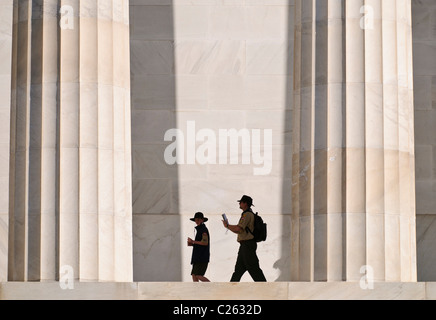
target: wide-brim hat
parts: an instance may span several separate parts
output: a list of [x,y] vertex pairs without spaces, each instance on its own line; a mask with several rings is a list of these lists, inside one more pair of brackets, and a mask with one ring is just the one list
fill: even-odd
[[195,212],[194,218],[189,219],[192,221],[196,221],[194,220],[198,218],[200,219],[203,219],[205,223],[206,222],[208,221],[208,218],[205,218],[203,213],[201,212],[197,212],[196,214]]
[[240,200],[237,200],[237,202],[242,202],[246,203],[250,206],[254,206],[253,203],[253,199],[249,196],[245,195],[244,194]]

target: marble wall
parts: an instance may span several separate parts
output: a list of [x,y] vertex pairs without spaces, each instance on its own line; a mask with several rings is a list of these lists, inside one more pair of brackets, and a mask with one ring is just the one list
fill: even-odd
[[181,279],[180,221],[178,214],[178,168],[167,166],[163,158],[165,147],[164,136],[167,129],[176,127],[176,103],[174,39],[173,28],[173,11],[170,1],[138,1],[130,1],[131,41],[132,129],[133,211],[133,244],[134,278],[146,281],[160,280],[177,281]]
[[[201,210],[209,219],[208,225],[211,235],[211,262],[207,275],[213,281],[230,281],[238,249],[235,235],[225,231],[221,222],[221,214],[226,212],[233,224],[238,221],[240,210],[237,201],[244,193],[254,197],[255,208],[268,223],[269,233],[268,242],[260,244],[258,249],[261,265],[269,281],[290,280],[290,198],[291,172],[290,147],[292,94],[293,44],[293,1],[283,0],[167,0],[163,1],[143,0],[131,0],[132,129],[133,181],[134,281],[191,281],[190,272],[191,249],[186,246],[186,237],[193,237],[195,225],[188,219]],[[175,136],[165,141],[165,134],[172,129],[179,129],[178,142],[184,141],[184,146],[178,145],[177,153],[181,158],[172,166],[165,157],[165,150],[174,146]],[[239,135],[239,150],[234,149],[229,136],[225,147],[221,134],[232,132]],[[242,281],[252,281],[247,273]],[[257,146],[261,151],[254,156]],[[248,145],[252,152],[246,152]]]

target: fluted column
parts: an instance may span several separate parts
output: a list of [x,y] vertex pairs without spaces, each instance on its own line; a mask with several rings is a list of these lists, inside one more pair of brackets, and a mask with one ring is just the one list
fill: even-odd
[[11,155],[11,175],[9,267],[9,280],[56,280],[64,266],[73,271],[75,279],[86,281],[132,281],[132,275],[130,110],[129,16],[129,0],[16,0],[14,4],[15,15],[14,82],[17,88],[13,105],[13,151]]
[[8,234],[9,219],[8,215],[9,209],[9,165],[10,143],[10,125],[11,97],[10,93],[11,89],[12,42],[13,16],[13,0],[5,0],[0,2],[0,13],[1,17],[0,32],[0,55],[2,58],[0,62],[0,155],[0,282],[7,281],[8,251]]
[[298,281],[356,281],[362,278],[364,270],[371,270],[375,281],[416,281],[414,174],[413,77],[412,63],[411,2],[406,0],[296,0],[295,37],[293,176],[293,200],[292,279]]

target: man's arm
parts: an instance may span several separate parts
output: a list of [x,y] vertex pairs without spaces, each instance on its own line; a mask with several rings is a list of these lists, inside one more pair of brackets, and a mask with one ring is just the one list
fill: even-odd
[[243,231],[239,225],[231,225],[227,223],[227,222],[223,220],[223,223],[224,227],[228,228],[228,229],[234,233],[239,234],[243,232]]

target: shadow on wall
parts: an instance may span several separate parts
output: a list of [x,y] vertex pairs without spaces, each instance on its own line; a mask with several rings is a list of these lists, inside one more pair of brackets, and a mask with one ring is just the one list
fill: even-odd
[[434,62],[436,38],[431,21],[435,17],[436,2],[413,0],[412,5],[413,58],[414,78],[415,129],[416,199],[416,221],[417,265],[418,281],[436,281],[436,252],[435,248],[436,242],[436,199],[434,195],[436,164],[434,151],[436,146],[434,130],[434,121],[436,113],[436,66]]
[[130,3],[131,45],[132,135],[133,225],[133,266],[134,281],[181,281],[180,218],[178,214],[178,173],[177,166],[167,166],[162,155],[166,147],[164,135],[168,129],[177,128],[176,111],[176,101],[173,17],[173,8],[171,0],[161,5],[147,5],[137,1]]

